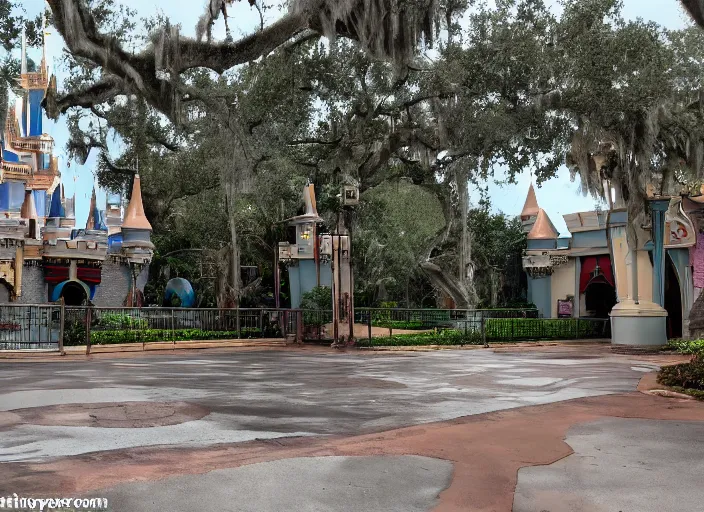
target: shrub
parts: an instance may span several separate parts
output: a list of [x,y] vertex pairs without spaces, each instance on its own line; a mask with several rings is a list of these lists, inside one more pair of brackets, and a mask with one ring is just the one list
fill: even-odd
[[412,346],[435,345],[459,345],[472,344],[476,345],[482,343],[481,333],[476,331],[470,331],[466,333],[463,331],[451,329],[441,330],[442,331],[423,333],[399,335],[384,337],[379,337],[372,340],[364,339],[358,340],[357,344],[360,346]]
[[86,336],[86,327],[84,322],[80,320],[74,319],[64,323],[64,335],[63,342],[65,346],[72,346],[85,344]]
[[668,343],[667,348],[678,352],[682,354],[704,354],[704,340],[670,340]]
[[319,327],[327,323],[330,314],[325,314],[332,310],[332,290],[328,287],[315,287],[310,291],[302,295],[300,309],[304,310],[303,317],[303,321],[306,326]]
[[[141,330],[97,330],[91,332],[91,344],[118,344],[123,343],[167,341],[209,340],[224,339],[238,339],[238,331],[210,331],[198,329],[178,329],[174,330],[166,329],[145,329]],[[240,337],[243,339],[250,338],[257,338],[261,337],[261,330],[257,328],[242,328]],[[80,344],[86,343],[84,337]]]
[[423,323],[420,321],[407,321],[377,320],[373,320],[372,323],[373,326],[390,328],[395,329],[413,330],[418,329],[423,329]]
[[138,318],[134,318],[127,314],[113,313],[102,313],[96,323],[97,326],[109,329],[122,329],[126,328],[133,329],[144,329],[148,327],[148,323],[146,319]]
[[676,365],[663,367],[658,374],[657,381],[663,385],[680,388],[704,391],[704,356],[698,355],[693,357],[692,361]]
[[487,318],[485,325],[487,339],[494,341],[532,340],[565,339],[584,338],[605,336],[604,323],[587,320],[556,319],[510,318],[506,319],[496,318]]

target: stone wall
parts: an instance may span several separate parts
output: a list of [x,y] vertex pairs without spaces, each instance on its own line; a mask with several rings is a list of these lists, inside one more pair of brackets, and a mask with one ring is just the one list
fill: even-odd
[[124,306],[126,298],[130,290],[131,276],[131,272],[128,265],[106,260],[102,266],[101,279],[101,283],[96,290],[95,295],[92,301],[95,306],[102,307],[120,307]]
[[17,298],[17,303],[22,304],[42,304],[49,302],[48,291],[48,287],[44,280],[44,273],[42,267],[33,265],[31,266],[25,265],[22,270],[22,285],[21,296]]

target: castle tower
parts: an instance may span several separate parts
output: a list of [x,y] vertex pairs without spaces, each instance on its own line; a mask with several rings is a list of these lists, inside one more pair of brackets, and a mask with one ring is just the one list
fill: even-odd
[[533,184],[531,182],[529,189],[520,217],[523,225],[523,229],[525,233],[529,233],[531,230],[535,222],[540,210],[534,188]]
[[146,263],[151,260],[152,253],[154,246],[151,241],[152,226],[147,219],[145,214],[142,200],[140,176],[135,173],[131,197],[121,228],[122,234],[122,252],[129,257],[133,263]]
[[539,209],[534,221],[533,225],[527,237],[528,240],[557,240],[559,234],[554,225],[547,214],[543,209]]

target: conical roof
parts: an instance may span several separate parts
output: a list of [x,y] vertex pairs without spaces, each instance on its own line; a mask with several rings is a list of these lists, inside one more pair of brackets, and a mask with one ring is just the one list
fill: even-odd
[[141,191],[140,178],[138,174],[135,174],[130,202],[128,206],[122,226],[123,228],[134,229],[142,229],[152,231],[152,227],[145,215],[143,205]]
[[535,222],[527,237],[530,240],[558,239],[559,234],[546,213],[543,209],[539,209]]
[[534,188],[532,183],[531,183],[523,209],[521,213],[521,218],[525,220],[531,217],[538,215],[539,211],[539,208]]
[[64,207],[62,203],[62,191],[60,187],[57,187],[52,194],[51,199],[51,203],[49,217],[54,218],[60,218],[65,217],[65,211]]
[[20,214],[21,218],[26,219],[37,219],[37,212],[33,192],[32,190],[25,190],[25,197],[23,203],[21,207]]

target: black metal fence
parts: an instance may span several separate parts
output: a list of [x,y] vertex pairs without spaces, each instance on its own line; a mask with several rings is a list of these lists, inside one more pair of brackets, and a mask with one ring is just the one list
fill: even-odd
[[[102,308],[98,307],[66,307],[60,304],[24,305],[0,305],[0,349],[42,349],[63,351],[63,346],[86,345],[88,352],[91,345],[134,343],[266,338],[315,341],[332,341],[332,311],[265,309]],[[454,345],[537,340],[556,340],[610,338],[610,322],[602,319],[541,319],[536,309],[463,310],[358,308],[355,312],[354,338],[359,345],[420,345],[443,344]],[[350,325],[342,325],[339,335],[349,339]]]
[[12,305],[0,305],[0,350],[61,350],[62,304],[20,305]]
[[168,341],[166,342],[233,339],[280,338],[299,337],[299,321],[300,311],[279,309],[203,309],[165,308],[110,308],[88,307],[66,307],[64,345],[106,344]]

